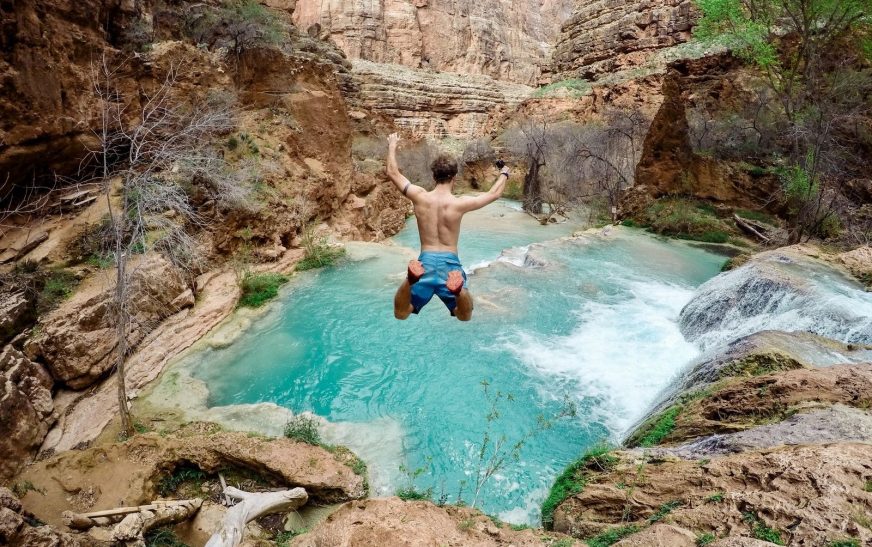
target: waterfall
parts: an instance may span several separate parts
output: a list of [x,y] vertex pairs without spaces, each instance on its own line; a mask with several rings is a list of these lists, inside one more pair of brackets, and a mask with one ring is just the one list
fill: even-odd
[[680,328],[685,337],[705,350],[725,345],[740,338],[763,330],[806,331],[847,343],[872,344],[872,294],[865,292],[860,284],[846,275],[822,262],[787,248],[760,255],[741,267],[717,276],[701,286],[694,297],[683,309],[680,315]]

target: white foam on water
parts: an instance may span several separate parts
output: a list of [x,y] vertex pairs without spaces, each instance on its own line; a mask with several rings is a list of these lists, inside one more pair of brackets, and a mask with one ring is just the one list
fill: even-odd
[[697,347],[686,341],[679,329],[677,321],[680,310],[693,294],[692,289],[655,281],[628,281],[628,294],[613,302],[586,302],[577,313],[580,323],[568,336],[543,337],[522,331],[514,338],[505,341],[507,347],[525,364],[551,381],[557,378],[567,383],[569,392],[577,394],[581,408],[591,414],[583,418],[600,421],[617,437],[645,413],[657,394],[680,370],[684,365],[699,354]]
[[525,267],[527,255],[529,251],[530,245],[525,246],[514,247],[503,250],[497,259],[480,261],[473,264],[465,270],[468,275],[474,274],[476,270],[486,268],[497,262],[507,263],[517,267]]

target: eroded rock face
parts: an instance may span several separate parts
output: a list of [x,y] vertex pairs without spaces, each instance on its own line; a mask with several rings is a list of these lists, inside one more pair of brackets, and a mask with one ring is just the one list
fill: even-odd
[[389,0],[374,3],[357,0],[335,0],[328,2],[302,0],[297,2],[293,20],[303,29],[319,25],[312,31],[333,41],[351,58],[445,72],[486,75],[497,79],[535,86],[540,73],[540,66],[546,62],[560,25],[571,12],[572,2],[565,0],[510,2],[506,0],[489,0],[450,2],[446,0]]
[[551,545],[563,538],[543,536],[535,530],[515,531],[505,524],[498,526],[490,518],[475,510],[453,506],[439,507],[428,501],[402,501],[397,497],[349,502],[310,532],[295,538],[291,545],[299,547],[319,547],[328,545],[338,547],[392,547],[458,545],[473,547],[487,547],[506,546],[527,547]]
[[692,27],[698,15],[690,0],[669,0],[654,2],[642,0],[598,0],[579,4],[572,17],[562,25],[561,34],[553,53],[550,71],[561,78],[580,78],[594,80],[603,75],[645,64],[656,51],[683,43],[690,39]]
[[156,434],[137,435],[127,442],[65,452],[32,465],[20,475],[21,480],[29,480],[43,492],[29,492],[22,500],[24,506],[42,520],[51,524],[59,524],[62,511],[70,509],[81,512],[149,502],[158,497],[157,486],[159,481],[170,474],[180,465],[193,465],[208,473],[216,473],[224,468],[244,468],[283,485],[305,488],[311,498],[324,504],[362,498],[366,493],[365,478],[354,473],[341,454],[332,454],[322,448],[281,438],[275,439],[252,437],[242,433],[208,432],[175,437],[162,437]]
[[393,119],[396,124],[413,135],[441,138],[448,136],[471,138],[483,133],[491,111],[497,108],[517,105],[531,93],[532,89],[522,85],[494,81],[486,77],[412,70],[402,66],[355,61],[353,71],[359,90],[354,96],[354,102],[360,106],[383,114]]
[[[861,545],[872,540],[872,531],[856,522],[872,511],[872,493],[864,491],[865,482],[872,476],[872,451],[869,444],[841,443],[821,445],[784,447],[744,453],[702,462],[676,459],[652,459],[642,451],[616,452],[617,461],[605,472],[591,475],[582,492],[567,499],[555,512],[554,528],[581,538],[588,537],[608,528],[629,524],[645,527],[649,518],[670,503],[674,508],[665,516],[671,524],[697,533],[708,532],[717,536],[751,536],[754,526],[765,526],[779,533],[782,539],[791,545],[816,546],[847,537],[856,538]],[[747,545],[728,541],[725,545]]]
[[[29,357],[45,364],[53,378],[74,389],[87,387],[108,372],[114,365],[117,336],[112,307],[114,276],[93,280],[96,286],[80,291],[58,308],[40,319],[39,334],[28,341],[26,351]],[[152,254],[131,265],[132,274],[129,289],[129,301],[134,325],[128,341],[133,348],[163,319],[180,310],[170,305],[189,288],[176,269],[160,255]]]
[[31,460],[49,429],[57,419],[52,399],[53,379],[42,366],[29,360],[23,353],[11,346],[5,346],[0,353],[0,438],[0,479],[9,479]]
[[24,510],[20,501],[8,488],[0,487],[0,543],[7,545],[58,547],[89,547],[108,546],[108,544],[83,535],[60,532],[49,526],[41,525],[35,527],[30,515]]

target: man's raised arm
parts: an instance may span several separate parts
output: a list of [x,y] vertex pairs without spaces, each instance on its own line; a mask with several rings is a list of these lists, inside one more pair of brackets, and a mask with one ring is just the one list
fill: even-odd
[[501,171],[496,181],[488,191],[477,196],[464,198],[460,204],[464,212],[467,212],[479,209],[491,203],[501,197],[508,179],[509,173],[508,167],[502,165]]
[[392,133],[388,138],[388,152],[385,171],[388,177],[407,198],[413,201],[413,196],[420,191],[425,191],[422,187],[413,184],[404,176],[400,173],[396,158],[396,151],[400,136],[396,133]]

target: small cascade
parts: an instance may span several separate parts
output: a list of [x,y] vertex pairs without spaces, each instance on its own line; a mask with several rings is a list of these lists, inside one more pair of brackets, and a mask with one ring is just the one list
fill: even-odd
[[764,330],[806,331],[847,343],[872,344],[872,294],[865,292],[857,282],[821,261],[802,255],[788,248],[760,255],[741,267],[713,278],[701,286],[694,297],[683,309],[680,316],[681,332],[691,341],[699,345],[703,350],[722,346],[745,336]]

